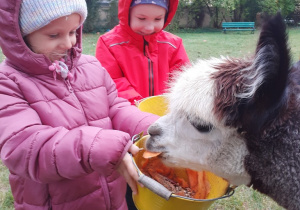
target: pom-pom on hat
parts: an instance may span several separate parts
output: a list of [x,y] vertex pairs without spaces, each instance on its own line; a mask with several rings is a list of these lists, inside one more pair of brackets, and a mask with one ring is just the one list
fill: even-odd
[[81,24],[84,22],[87,16],[87,6],[85,0],[23,0],[21,4],[20,12],[19,21],[21,32],[23,37],[45,26],[54,20],[64,16],[70,15],[73,13],[78,13],[81,17]]
[[151,4],[163,7],[164,8],[168,11],[168,6],[169,6],[168,4],[169,0],[133,0],[130,6],[131,8],[137,5],[144,4]]

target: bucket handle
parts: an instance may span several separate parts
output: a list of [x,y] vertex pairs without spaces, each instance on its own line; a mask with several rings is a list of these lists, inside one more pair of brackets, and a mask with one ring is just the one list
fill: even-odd
[[156,194],[163,198],[167,200],[171,197],[172,193],[171,191],[170,191],[161,184],[147,176],[143,174],[140,174],[138,181],[139,182]]
[[235,193],[235,188],[238,186],[229,186],[225,194],[222,196],[216,198],[208,199],[198,199],[186,197],[180,196],[181,195],[172,194],[172,197],[177,197],[182,198],[187,200],[198,201],[214,201],[230,197]]

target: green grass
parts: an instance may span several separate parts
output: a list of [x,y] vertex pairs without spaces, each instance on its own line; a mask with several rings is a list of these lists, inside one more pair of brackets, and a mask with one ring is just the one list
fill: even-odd
[[2,49],[0,47],[0,62],[2,62],[3,61],[5,57],[2,52]]
[[[259,31],[255,31],[254,35],[249,32],[229,32],[226,34],[224,34],[219,31],[211,31],[213,32],[195,33],[176,33],[183,39],[183,43],[191,61],[194,61],[198,59],[207,59],[211,57],[229,56],[242,58],[253,55],[259,35]],[[294,61],[299,60],[300,54],[300,42],[299,38],[300,34],[300,28],[292,28],[288,30],[292,57]]]
[[[230,32],[226,34],[221,33],[220,30],[203,31],[199,30],[200,31],[188,33],[175,33],[183,39],[184,46],[191,61],[195,61],[198,59],[208,59],[212,57],[228,56],[244,58],[244,57],[251,56],[254,52],[259,33],[257,30],[253,35],[249,32]],[[236,189],[235,194],[229,198],[219,200],[213,203],[209,210],[233,210],[231,209],[240,210],[244,209],[251,210],[263,210],[268,209],[277,210],[281,210],[282,208],[269,198],[252,189],[245,186],[241,186]],[[7,210],[13,209],[12,203],[13,201],[8,181],[8,171],[0,162],[0,209]],[[289,30],[291,52],[294,61],[299,60],[300,54],[300,29],[294,28]],[[95,49],[99,34],[84,34],[83,39],[83,53],[93,55],[95,54]],[[0,62],[5,58],[0,50]]]
[[9,184],[8,179],[8,171],[2,163],[0,161],[0,209],[3,210],[7,210],[14,209],[13,206],[13,198],[11,193]]
[[281,210],[285,209],[279,206],[270,198],[256,191],[251,188],[244,186],[239,186],[235,191],[234,195],[228,198],[222,199],[215,201],[209,209],[210,210],[263,210]]
[[183,38],[183,43],[191,61],[195,61],[197,59],[207,59],[211,57],[220,57],[220,55],[226,56],[243,57],[248,56],[254,52],[254,46],[258,38],[258,33],[252,34],[250,32],[246,33],[239,33],[237,32],[233,33],[223,34],[219,31],[217,32],[188,34],[182,33],[176,34]]
[[[208,59],[212,57],[229,56],[242,58],[250,56],[254,53],[259,34],[258,29],[253,35],[249,31],[241,32],[227,32],[227,34],[223,34],[220,30],[198,30],[197,32],[183,33],[185,32],[174,33],[181,37],[187,53],[191,61],[195,61],[198,59]],[[299,60],[300,56],[300,28],[289,28],[288,31],[291,50],[291,54],[293,58],[293,62]],[[83,53],[88,54],[95,55],[95,49],[99,34],[85,34],[83,37]]]
[[99,33],[95,34],[84,34],[83,37],[83,52],[84,54],[95,55],[96,44],[100,35]]

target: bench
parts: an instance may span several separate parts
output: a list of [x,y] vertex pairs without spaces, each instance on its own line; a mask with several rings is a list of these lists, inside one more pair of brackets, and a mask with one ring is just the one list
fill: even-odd
[[223,22],[222,24],[223,32],[226,33],[226,31],[252,31],[252,33],[254,33],[255,27],[255,23],[253,22]]

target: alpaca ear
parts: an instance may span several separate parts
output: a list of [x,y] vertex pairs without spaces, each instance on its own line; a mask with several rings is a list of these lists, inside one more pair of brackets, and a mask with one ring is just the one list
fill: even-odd
[[278,12],[278,14],[264,23],[257,45],[253,68],[251,77],[249,84],[255,91],[253,95],[242,105],[243,112],[241,122],[243,128],[247,131],[254,132],[261,131],[266,123],[277,115],[285,100],[285,91],[287,84],[287,80],[290,63],[290,53],[287,44],[287,40],[286,27],[282,17]]

